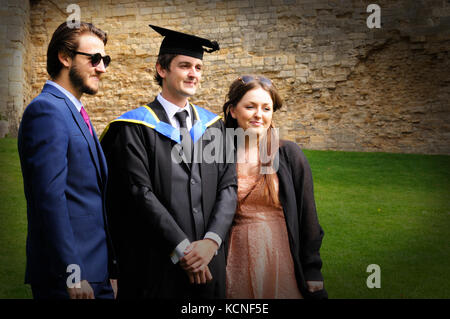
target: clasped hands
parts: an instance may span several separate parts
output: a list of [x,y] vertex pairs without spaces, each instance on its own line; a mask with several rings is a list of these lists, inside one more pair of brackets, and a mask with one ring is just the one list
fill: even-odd
[[[204,284],[212,280],[212,276],[209,269],[208,265],[218,248],[218,246],[216,242],[210,239],[205,239],[203,240],[195,241],[188,246],[184,252],[185,256],[180,259],[180,265],[186,272],[189,278],[191,284]],[[307,281],[308,290],[311,292],[315,292],[323,289],[323,281]]]
[[185,256],[180,259],[180,265],[186,272],[189,278],[190,284],[205,284],[213,279],[210,271],[208,265],[218,248],[218,244],[214,241],[210,239],[204,239],[197,241],[193,242],[188,246],[184,252]]

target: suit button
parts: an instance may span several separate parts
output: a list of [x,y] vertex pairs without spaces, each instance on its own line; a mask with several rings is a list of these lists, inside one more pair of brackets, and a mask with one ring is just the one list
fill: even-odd
[[193,208],[193,213],[197,213],[199,211],[195,208]]
[[192,186],[193,185],[197,182],[192,178],[190,182],[191,182]]

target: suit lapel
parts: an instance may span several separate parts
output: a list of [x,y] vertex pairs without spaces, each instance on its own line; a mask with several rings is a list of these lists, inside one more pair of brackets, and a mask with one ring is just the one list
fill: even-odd
[[[74,121],[82,133],[85,139],[88,144],[92,159],[93,159],[99,177],[103,184],[105,175],[102,175],[102,170],[99,161],[99,152],[97,150],[96,141],[96,137],[91,136],[89,129],[83,119],[80,113],[75,106],[65,94],[55,87],[48,84],[44,84],[43,92],[49,93],[55,96],[64,100],[67,108],[69,109],[72,114]],[[91,122],[91,126],[95,135],[95,131]],[[102,161],[105,159],[103,157]]]
[[106,185],[107,176],[108,176],[107,164],[106,159],[104,155],[103,150],[99,141],[97,137],[97,135],[93,126],[91,122],[91,127],[93,131],[95,144],[100,164],[101,172],[101,178],[104,186],[105,185]]
[[[81,131],[87,142],[89,147],[90,152],[97,170],[97,172],[103,184],[103,180],[98,155],[99,153],[96,146],[95,137],[91,135],[89,129],[81,115],[73,104],[69,99],[65,99],[66,104],[72,113],[74,119],[77,125]],[[90,127],[93,128],[92,122]],[[94,129],[93,131],[94,135],[95,133]]]

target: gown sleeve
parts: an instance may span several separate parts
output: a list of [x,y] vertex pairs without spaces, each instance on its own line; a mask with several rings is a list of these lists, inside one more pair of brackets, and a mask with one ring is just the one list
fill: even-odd
[[[212,213],[209,221],[207,231],[216,233],[222,240],[226,239],[229,230],[233,221],[237,204],[237,178],[235,161],[230,159],[228,155],[234,153],[234,145],[231,136],[224,134],[225,138],[223,145],[223,157],[221,163],[217,163],[218,168],[218,172],[217,195],[215,193]],[[219,127],[222,132],[225,132],[224,124],[220,122]],[[204,196],[208,196],[205,193]]]

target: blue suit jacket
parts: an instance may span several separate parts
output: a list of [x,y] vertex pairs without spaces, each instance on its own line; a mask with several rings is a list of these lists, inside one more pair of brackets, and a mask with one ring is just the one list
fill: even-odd
[[66,279],[69,274],[66,267],[71,264],[79,265],[81,272],[81,280],[85,279],[91,282],[101,282],[108,278],[108,251],[106,219],[104,200],[107,177],[107,166],[101,147],[94,131],[94,138],[91,134],[80,113],[69,99],[61,91],[47,83],[40,94],[26,108],[19,128],[18,147],[22,170],[27,207],[28,227],[26,252],[27,256],[25,283],[42,284]]

